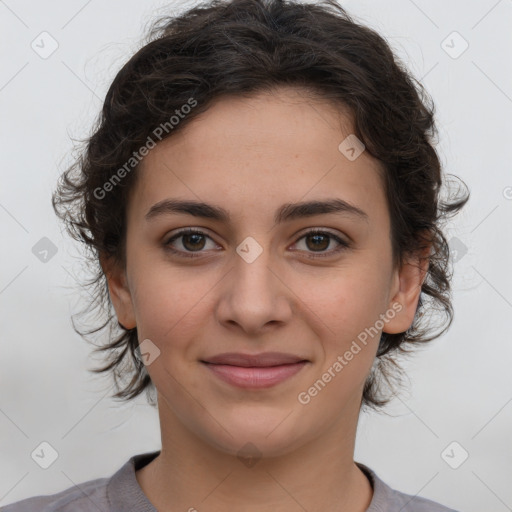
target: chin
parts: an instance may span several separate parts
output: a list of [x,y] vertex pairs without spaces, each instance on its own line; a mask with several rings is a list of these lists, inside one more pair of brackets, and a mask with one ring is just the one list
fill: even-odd
[[278,414],[274,413],[265,415],[261,413],[252,415],[239,415],[234,411],[230,422],[225,416],[221,428],[216,424],[213,431],[204,434],[203,439],[216,449],[225,453],[242,459],[247,458],[256,460],[262,457],[277,457],[291,452],[306,442],[307,434],[299,431],[300,428],[296,421],[290,421],[289,409],[284,413],[281,409]]
[[220,439],[210,439],[214,448],[224,453],[237,457],[249,467],[262,458],[267,458],[283,456],[291,452],[296,448],[298,443],[293,439],[275,436],[272,440],[264,433],[253,434],[249,433],[244,436],[231,437]]

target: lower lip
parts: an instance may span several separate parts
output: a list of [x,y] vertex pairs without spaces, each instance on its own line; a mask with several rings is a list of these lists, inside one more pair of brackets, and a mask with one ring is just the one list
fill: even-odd
[[297,373],[306,365],[307,361],[304,361],[296,363],[267,367],[245,367],[207,363],[203,364],[218,377],[226,382],[239,387],[256,389],[267,388],[284,381]]

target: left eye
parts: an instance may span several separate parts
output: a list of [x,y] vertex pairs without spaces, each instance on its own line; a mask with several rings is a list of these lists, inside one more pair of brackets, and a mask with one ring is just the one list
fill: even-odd
[[[177,233],[164,243],[165,248],[173,253],[186,257],[198,257],[204,248],[206,238],[212,240],[210,236],[199,230],[188,228]],[[309,248],[314,254],[308,257],[314,258],[330,256],[343,250],[349,247],[349,244],[336,235],[327,231],[315,230],[311,230],[299,238],[296,244],[303,239],[306,241],[306,252]],[[182,238],[181,244],[185,251],[175,249],[172,245],[173,241]],[[338,245],[336,249],[325,251],[331,244],[332,240],[336,241]],[[192,253],[200,253],[196,255]]]
[[[336,235],[330,232],[317,230],[311,230],[300,238],[299,241],[305,239],[307,249],[313,248],[318,250],[313,250],[313,252],[319,252],[322,254],[316,254],[309,257],[326,257],[336,253],[349,247],[349,244]],[[333,239],[339,244],[337,248],[329,251],[325,251],[326,248],[330,246]],[[306,241],[311,240],[310,244]]]

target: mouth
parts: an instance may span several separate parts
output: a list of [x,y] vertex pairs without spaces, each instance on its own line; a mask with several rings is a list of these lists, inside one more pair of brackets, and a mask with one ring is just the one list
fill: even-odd
[[200,361],[216,377],[234,386],[251,389],[269,388],[290,378],[301,370],[307,364],[311,362],[306,359],[290,354],[270,352],[255,355],[238,353],[223,353]]

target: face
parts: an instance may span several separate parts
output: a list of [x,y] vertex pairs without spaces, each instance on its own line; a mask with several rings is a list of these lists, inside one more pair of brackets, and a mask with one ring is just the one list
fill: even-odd
[[[337,147],[352,131],[349,117],[331,104],[308,98],[295,89],[282,88],[274,93],[257,94],[250,99],[223,98],[170,138],[163,140],[145,157],[129,200],[127,212],[126,268],[109,272],[109,289],[119,321],[127,328],[137,327],[139,343],[150,339],[150,364],[146,367],[158,392],[161,415],[223,452],[235,454],[249,441],[267,456],[283,454],[329,432],[341,431],[358,415],[363,387],[375,357],[381,332],[404,332],[412,323],[423,276],[413,264],[395,270],[392,264],[389,215],[378,162],[364,151],[355,159],[350,159]],[[286,353],[307,362],[294,366],[288,377],[272,384],[265,368],[251,382],[248,368],[239,370],[244,386],[223,379],[220,368],[204,362],[226,351],[253,355],[268,352]],[[355,208],[311,208],[293,209],[296,203],[337,201]],[[196,208],[191,212],[164,204],[167,200],[207,203],[211,210]],[[226,215],[212,216],[213,209]],[[189,228],[200,233],[182,233]]]

